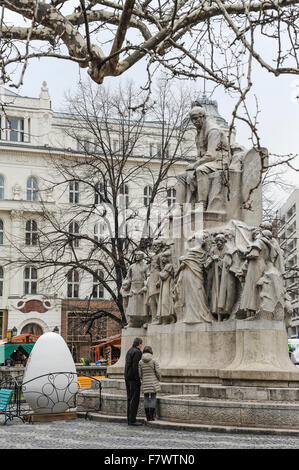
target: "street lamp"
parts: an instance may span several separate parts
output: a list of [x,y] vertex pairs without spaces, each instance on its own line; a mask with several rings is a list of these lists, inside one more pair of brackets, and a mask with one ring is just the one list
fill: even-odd
[[17,328],[14,326],[12,329],[11,334],[12,332],[12,337],[16,336],[17,332]]
[[59,334],[59,330],[58,326],[55,326],[53,330],[53,332],[57,333],[58,334]]

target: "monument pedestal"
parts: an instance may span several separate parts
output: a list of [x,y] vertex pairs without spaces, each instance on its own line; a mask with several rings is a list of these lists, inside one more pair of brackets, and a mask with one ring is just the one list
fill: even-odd
[[[229,320],[221,322],[194,324],[179,323],[167,325],[149,325],[147,329],[123,329],[121,357],[116,364],[108,368],[108,379],[103,381],[101,413],[105,415],[125,416],[127,403],[126,390],[124,379],[124,369],[126,352],[132,345],[134,337],[143,337],[143,345],[152,345],[154,356],[159,362],[162,375],[161,390],[157,397],[157,416],[159,420],[208,426],[211,430],[227,426],[248,431],[258,429],[273,433],[283,429],[299,432],[299,371],[289,359],[286,328],[283,321],[259,320]],[[97,391],[83,391],[79,393],[88,400],[97,399]],[[137,416],[144,416],[142,392]]]
[[141,337],[143,341],[143,346],[148,345],[153,348],[154,358],[159,362],[163,382],[182,383],[207,383],[229,385],[284,387],[299,387],[299,371],[290,360],[288,355],[287,336],[284,321],[260,320],[228,320],[222,322],[190,324],[182,323],[177,323],[166,325],[149,325],[147,329],[141,328],[128,328],[123,330],[121,354],[119,361],[107,369],[108,377],[114,379],[119,379],[123,378],[126,351],[131,347],[135,337]]

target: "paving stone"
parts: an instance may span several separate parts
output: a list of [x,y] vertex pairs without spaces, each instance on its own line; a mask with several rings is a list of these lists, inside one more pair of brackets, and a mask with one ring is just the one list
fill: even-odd
[[102,422],[91,421],[80,418],[69,421],[60,421],[45,423],[24,424],[19,420],[15,419],[4,426],[0,416],[0,449],[110,449],[166,449],[293,449],[299,449],[299,437],[289,436],[266,435],[261,434],[257,435],[237,433],[225,433],[161,429],[144,425],[135,428],[129,427],[124,423]]

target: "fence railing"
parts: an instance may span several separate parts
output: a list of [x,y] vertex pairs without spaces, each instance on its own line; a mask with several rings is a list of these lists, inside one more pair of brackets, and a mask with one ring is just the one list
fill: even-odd
[[[4,388],[13,390],[13,394],[7,409],[7,417],[9,421],[19,417],[23,422],[28,421],[28,416],[33,413],[41,413],[44,411],[47,413],[57,413],[59,409],[59,404],[63,404],[64,411],[72,410],[76,412],[77,404],[77,396],[80,389],[78,385],[77,373],[71,372],[53,372],[41,375],[27,381],[23,382],[23,376],[19,380],[17,377],[7,376],[0,381],[0,388]],[[102,407],[102,388],[101,379],[85,375],[98,384],[96,388],[99,393],[99,400],[95,402],[96,404],[92,410],[89,408],[85,410],[80,407],[80,412],[100,411]],[[29,394],[34,397],[34,410],[27,402],[25,396]],[[28,402],[32,401],[28,399]]]

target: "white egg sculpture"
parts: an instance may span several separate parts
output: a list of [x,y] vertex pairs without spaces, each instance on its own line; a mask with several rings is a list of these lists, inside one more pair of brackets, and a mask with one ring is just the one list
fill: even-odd
[[22,388],[23,394],[26,401],[35,413],[61,413],[66,411],[69,407],[73,406],[75,394],[78,392],[76,367],[69,349],[63,338],[58,334],[51,331],[40,336],[34,346],[28,359],[23,379]]

